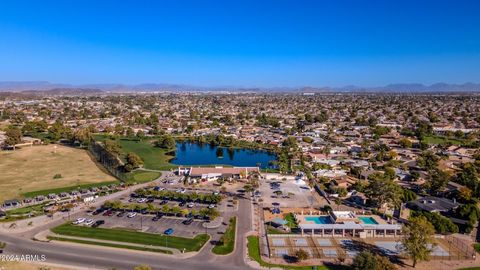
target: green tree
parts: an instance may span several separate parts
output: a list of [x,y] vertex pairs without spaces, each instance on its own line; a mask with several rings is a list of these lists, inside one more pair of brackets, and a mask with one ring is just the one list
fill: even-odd
[[20,143],[21,142],[22,134],[21,130],[15,127],[8,127],[5,134],[6,136],[5,144],[12,146],[15,148],[15,145]]
[[156,147],[158,147],[169,150],[174,149],[175,149],[176,145],[175,139],[170,135],[165,135],[163,136],[162,136],[154,143]]
[[387,257],[372,254],[371,252],[367,251],[363,251],[359,253],[358,253],[356,257],[354,259],[352,263],[352,268],[355,270],[393,270],[397,269],[394,264],[389,261]]
[[403,251],[413,262],[413,267],[415,267],[418,261],[428,260],[430,256],[431,250],[430,246],[434,244],[433,236],[435,232],[435,230],[432,224],[428,222],[426,218],[422,216],[411,218],[407,224],[403,228],[403,234],[401,242]]
[[405,138],[403,138],[399,141],[399,145],[403,148],[410,148],[412,147],[412,143],[409,139]]
[[442,191],[447,185],[450,180],[450,175],[446,172],[442,170],[438,169],[434,169],[429,171],[426,184],[432,193],[436,193]]
[[393,180],[386,177],[380,173],[374,173],[369,176],[370,181],[365,191],[366,196],[371,200],[371,202],[379,208],[383,207],[385,205],[388,207],[399,207],[402,197],[403,193],[401,189]]
[[138,266],[137,266],[133,269],[136,270],[151,270],[151,267],[147,265],[140,265]]
[[422,168],[429,171],[430,170],[436,169],[438,166],[438,162],[440,159],[439,157],[432,152],[430,151],[424,151],[420,156],[417,161],[418,165]]
[[303,261],[307,259],[308,259],[309,255],[304,249],[300,249],[295,252],[295,256],[299,261]]
[[127,163],[124,168],[128,171],[138,168],[142,165],[143,165],[143,160],[136,154],[132,152],[129,152],[126,157]]

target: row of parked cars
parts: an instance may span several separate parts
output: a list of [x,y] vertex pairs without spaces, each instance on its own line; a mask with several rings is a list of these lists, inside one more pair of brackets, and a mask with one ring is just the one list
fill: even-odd
[[[144,197],[139,198],[131,197],[129,200],[129,202],[145,203],[153,203],[155,200],[156,199],[152,197],[146,198],[142,198]],[[188,203],[184,201],[181,201],[178,206],[181,207],[187,206],[188,208],[192,208],[196,205],[195,204],[194,202],[190,202]],[[163,205],[168,203],[168,201],[167,200],[163,200],[158,204]],[[214,208],[217,206],[214,204],[210,204],[209,203],[208,208]]]
[[81,217],[82,218],[77,218],[76,220],[71,223],[75,225],[80,225],[82,224],[88,226],[94,227],[98,227],[106,223],[105,222],[104,220],[98,220],[96,221],[92,219],[89,219]]
[[[81,217],[82,218],[77,218],[76,220],[72,222],[72,224],[77,225],[81,225],[90,226],[94,228],[98,227],[106,223],[105,222],[104,220],[98,220],[96,221],[92,219],[89,219]],[[174,233],[174,229],[173,228],[169,228],[163,232],[166,235],[170,235]],[[132,213],[135,214],[137,213]]]
[[[132,218],[136,216],[140,213],[144,215],[150,214],[154,214],[153,221],[157,221],[164,216],[170,216],[183,217],[183,215],[180,213],[175,214],[173,213],[168,213],[156,212],[150,213],[147,209],[137,210],[117,210],[104,208],[100,208],[92,212],[92,215],[98,215],[102,214],[103,216],[110,217],[112,216]],[[190,224],[196,219],[210,220],[208,219],[210,218],[199,215],[193,215],[191,212],[184,216],[185,218],[188,218],[183,222],[186,226]]]

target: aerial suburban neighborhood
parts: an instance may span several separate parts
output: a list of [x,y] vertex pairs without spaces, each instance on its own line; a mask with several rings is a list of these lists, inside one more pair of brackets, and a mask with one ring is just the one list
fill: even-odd
[[208,0],[36,1],[0,1],[0,270],[480,270],[480,0],[384,0],[260,0],[224,1]]
[[[48,92],[1,94],[0,108],[2,148],[0,161],[2,194],[1,231],[15,235],[24,241],[35,239],[36,246],[71,243],[157,253],[165,256],[187,258],[211,258],[219,255],[240,257],[245,264],[254,267],[288,267],[293,269],[312,266],[347,267],[359,256],[388,256],[392,268],[410,264],[423,270],[432,265],[471,266],[477,263],[478,222],[480,119],[480,96],[469,94],[384,94],[224,93],[125,93],[107,94],[87,91],[78,95],[53,94]],[[425,250],[421,252],[408,246],[425,244]],[[35,183],[30,182],[36,171]],[[419,233],[425,239],[415,239]]]

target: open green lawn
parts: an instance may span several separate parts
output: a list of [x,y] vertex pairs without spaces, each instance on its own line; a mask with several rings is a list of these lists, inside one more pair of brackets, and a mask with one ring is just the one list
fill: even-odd
[[200,250],[203,245],[208,241],[209,237],[207,234],[200,234],[193,238],[188,238],[173,236],[169,236],[140,232],[129,231],[118,229],[95,228],[71,225],[67,223],[51,229],[51,231],[57,234],[70,236],[105,240],[139,244],[174,248],[180,250],[184,250],[188,252]]
[[216,245],[213,247],[212,252],[218,255],[223,255],[230,254],[234,249],[235,245],[236,223],[236,217],[232,217],[230,220],[230,223],[227,228],[224,235],[222,237],[220,242]]
[[480,243],[476,243],[473,245],[474,249],[478,252],[476,253],[480,253]]
[[42,203],[42,204],[35,205],[18,208],[10,210],[7,210],[6,213],[10,215],[20,215],[27,214],[33,212],[42,212],[43,214],[43,208],[46,203]]
[[[136,139],[120,138],[115,141],[121,146],[122,153],[125,157],[128,152],[132,152],[137,154],[144,162],[144,168],[154,170],[168,170],[172,168],[176,168],[177,166],[169,163],[169,160],[174,157],[167,155],[166,150],[156,147],[153,144],[154,139],[148,139],[140,140]],[[101,141],[105,141],[109,137],[104,134],[97,134],[95,137],[96,140]]]
[[450,143],[453,145],[464,145],[466,144],[464,140],[452,138],[449,138],[441,136],[425,136],[422,141],[425,143],[430,144],[434,144],[443,145],[449,143]]
[[[247,243],[248,253],[249,257],[259,263],[261,267],[272,268],[276,268],[292,270],[310,270],[314,268],[311,266],[297,266],[291,265],[271,264],[263,261],[260,255],[259,242],[259,236],[250,236],[246,239],[248,239],[248,245]],[[315,266],[317,270],[348,270],[352,268],[345,266],[328,266],[322,265],[320,266]]]
[[118,248],[130,249],[144,251],[156,252],[161,253],[168,254],[172,254],[171,250],[166,250],[150,248],[133,246],[129,245],[121,245],[117,244],[105,243],[94,241],[88,241],[84,240],[74,239],[59,237],[54,237],[48,236],[47,239],[52,240],[70,242],[84,244],[95,245],[111,247]]
[[148,171],[137,170],[126,174],[126,182],[129,183],[143,183],[152,181],[160,177],[162,173],[158,172]]
[[6,211],[6,217],[2,219],[0,219],[0,222],[9,222],[24,219],[31,217],[39,216],[44,214],[44,212],[43,207],[49,202],[44,202],[44,203],[36,205],[28,206],[14,209]]
[[290,214],[285,215],[285,220],[288,222],[287,225],[290,229],[294,229],[298,228],[298,225],[293,214],[292,213],[288,213]]

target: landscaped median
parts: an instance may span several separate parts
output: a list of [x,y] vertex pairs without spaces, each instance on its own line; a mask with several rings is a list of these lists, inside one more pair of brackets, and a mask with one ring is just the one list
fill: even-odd
[[47,236],[47,239],[57,241],[71,242],[76,243],[94,245],[104,246],[108,247],[119,248],[136,250],[143,251],[155,252],[167,254],[173,254],[173,252],[169,250],[162,249],[137,246],[129,245],[117,244],[105,242],[84,240],[72,238],[61,237]]
[[208,234],[200,234],[193,238],[187,238],[174,236],[170,236],[140,232],[130,231],[118,229],[94,228],[81,226],[77,226],[67,223],[51,229],[54,234],[75,237],[119,242],[120,243],[126,243],[172,248],[187,252],[199,251],[209,239]]
[[213,247],[212,252],[218,255],[225,255],[229,254],[233,252],[235,246],[236,228],[236,217],[232,217],[230,220],[230,223],[227,228],[224,234],[221,238],[219,242]]

